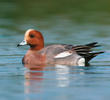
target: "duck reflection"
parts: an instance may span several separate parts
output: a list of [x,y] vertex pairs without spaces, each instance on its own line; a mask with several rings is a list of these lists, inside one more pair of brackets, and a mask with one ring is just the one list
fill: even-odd
[[[52,84],[53,87],[68,87],[70,82],[70,74],[69,76],[70,72],[70,68],[69,66],[59,65],[51,65],[47,66],[45,65],[39,66],[25,65],[25,67],[26,67],[30,70],[26,70],[25,75],[25,93],[27,94],[41,92],[42,88],[43,88],[43,84],[48,85],[48,84]],[[51,71],[53,73],[44,73],[47,71]]]
[[28,68],[25,72],[25,81],[24,86],[25,84],[25,93],[27,94],[31,93],[35,93],[40,92],[41,84],[43,79],[43,75],[44,65],[37,66],[31,65],[25,65],[26,68]]
[[58,84],[58,87],[67,87],[69,84],[69,71],[70,73],[69,69],[70,71],[69,66],[61,65],[56,65],[56,78],[58,82],[57,86]]
[[[34,97],[34,98],[41,100],[45,99],[43,97],[48,91],[48,94],[52,94],[52,95],[56,92],[56,94],[58,90],[60,92],[57,95],[56,99],[60,100],[62,98],[68,98],[68,93],[67,96],[65,92],[65,96],[62,91],[60,91],[62,88],[66,90],[67,89],[71,87],[72,86],[78,86],[80,83],[80,78],[84,75],[85,75],[88,69],[81,67],[79,67],[75,66],[77,67],[62,65],[43,65],[37,66],[29,65],[25,65],[25,67],[29,70],[26,70],[25,75],[25,81],[24,86],[25,88],[26,100],[33,100],[33,95]],[[84,77],[82,78],[85,80]],[[79,84],[78,82],[79,80]],[[84,82],[85,85],[85,81]],[[54,90],[55,92],[53,92]]]

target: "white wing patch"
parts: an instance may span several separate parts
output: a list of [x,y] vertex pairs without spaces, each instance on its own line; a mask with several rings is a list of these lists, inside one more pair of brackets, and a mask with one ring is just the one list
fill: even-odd
[[66,51],[61,53],[60,53],[55,56],[54,58],[62,58],[72,55],[72,52]]

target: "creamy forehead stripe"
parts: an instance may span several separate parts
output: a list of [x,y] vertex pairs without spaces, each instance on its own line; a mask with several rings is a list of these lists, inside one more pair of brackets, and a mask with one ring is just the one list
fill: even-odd
[[25,33],[25,37],[27,37],[29,33],[30,32],[34,30],[35,29],[28,29]]
[[67,51],[60,53],[55,56],[54,58],[62,58],[72,55],[72,53],[68,51]]
[[28,32],[35,30],[33,29],[29,29],[25,32],[28,33],[30,33]]

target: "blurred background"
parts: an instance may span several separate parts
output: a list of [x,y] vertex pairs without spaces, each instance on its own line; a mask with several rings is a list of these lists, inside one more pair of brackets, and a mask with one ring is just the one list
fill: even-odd
[[104,0],[99,2],[98,0],[91,0],[93,1],[87,0],[68,0],[70,1],[64,0],[45,0],[47,1],[42,0],[38,1],[38,0],[27,1],[27,0],[0,0],[0,31],[1,37],[5,35],[5,37],[8,36],[12,37],[12,36],[17,40],[22,37],[23,38],[24,33],[27,29],[32,28],[36,29],[42,32],[45,37],[45,41],[47,44],[50,43],[66,43],[77,44],[90,42],[95,41],[97,41],[109,47],[110,29],[110,18],[109,20],[110,14],[110,4],[109,0]]
[[[71,99],[80,100],[101,100],[110,98],[110,91],[109,87],[110,83],[110,50],[109,52],[110,46],[110,1],[108,0],[49,0],[0,0],[0,98],[3,100],[17,100],[21,99],[30,100],[38,99],[41,100],[45,99],[50,100],[73,100]],[[45,69],[41,69],[35,73],[30,73],[26,74],[25,69],[21,63],[21,60],[29,47],[25,47],[17,48],[16,45],[23,40],[25,31],[31,28],[38,30],[42,32],[45,39],[45,45],[54,43],[77,44],[84,44],[92,42],[98,42],[103,46],[98,49],[94,50],[101,50],[107,52],[95,58],[91,61],[91,65],[89,68],[79,67],[72,67],[68,66],[58,67],[52,68],[54,67],[46,67]],[[24,77],[25,75],[31,79],[26,80]],[[32,77],[33,75],[34,79]]]

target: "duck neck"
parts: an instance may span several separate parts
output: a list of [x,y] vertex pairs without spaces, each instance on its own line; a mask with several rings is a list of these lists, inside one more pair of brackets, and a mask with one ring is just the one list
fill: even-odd
[[37,51],[42,50],[40,49],[44,48],[44,44],[40,45],[42,44],[38,45],[30,45],[30,50]]

